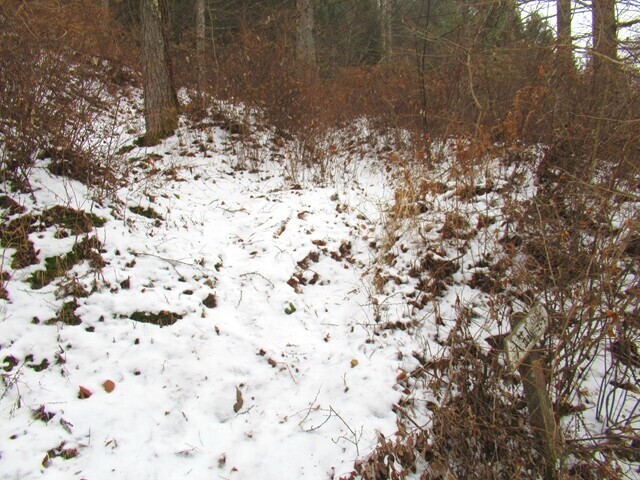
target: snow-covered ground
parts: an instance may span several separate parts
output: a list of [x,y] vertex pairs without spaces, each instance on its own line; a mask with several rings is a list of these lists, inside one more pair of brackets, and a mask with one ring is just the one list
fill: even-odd
[[[354,459],[367,453],[377,441],[378,432],[391,436],[397,427],[392,405],[401,397],[395,382],[403,351],[411,353],[411,339],[403,331],[374,336],[368,269],[373,253],[369,250],[383,205],[393,196],[383,173],[365,159],[358,163],[358,175],[336,175],[327,187],[307,185],[302,190],[286,179],[281,162],[264,162],[255,170],[240,169],[223,131],[213,127],[203,130],[184,129],[157,148],[134,149],[126,156],[138,165],[131,184],[117,192],[117,201],[94,202],[85,185],[49,174],[42,163],[33,173],[34,195],[12,195],[29,212],[38,213],[55,204],[92,213],[108,221],[88,234],[103,243],[99,253],[107,264],[95,271],[84,261],[63,278],[36,290],[26,282],[34,271],[43,269],[43,259],[69,252],[78,237],[58,238],[56,224],[31,235],[40,263],[13,271],[9,268],[11,249],[5,250],[3,264],[13,277],[5,284],[9,300],[2,302],[0,353],[5,381],[0,400],[0,477],[10,479],[53,478],[119,479],[220,478],[268,479],[335,478],[351,471]],[[91,295],[77,298],[79,326],[50,321],[71,297],[60,298],[60,284],[76,283]],[[168,313],[174,324],[163,326],[132,320],[137,312],[143,320],[150,314]]]
[[[489,301],[490,265],[507,255],[499,241],[510,233],[504,210],[510,202],[524,202],[536,194],[535,164],[541,152],[531,148],[529,160],[508,161],[498,155],[473,171],[455,160],[455,141],[434,148],[433,168],[422,170],[367,131],[364,123],[348,134],[305,146],[283,141],[272,132],[256,130],[240,141],[229,134],[229,126],[185,123],[176,135],[154,148],[133,147],[121,156],[123,184],[112,196],[50,173],[45,159],[31,172],[32,193],[9,193],[16,206],[4,198],[3,229],[32,214],[32,224],[13,224],[29,234],[38,263],[12,268],[15,248],[3,249],[0,318],[0,479],[97,479],[337,479],[348,477],[356,460],[366,458],[383,434],[388,439],[398,431],[398,416],[428,426],[433,398],[419,372],[431,357],[445,351],[450,330],[463,308],[469,311],[469,332],[485,353],[491,349],[485,338],[509,332],[510,325],[491,320]],[[140,128],[134,115],[128,125],[104,126],[118,137],[108,146],[130,144]],[[603,374],[596,368],[585,386],[597,393]],[[54,281],[39,272],[68,262]],[[605,431],[594,418],[593,402],[585,416],[595,431]],[[0,231],[4,242],[17,233]],[[79,243],[89,247],[77,260]],[[50,219],[63,213],[74,220]]]

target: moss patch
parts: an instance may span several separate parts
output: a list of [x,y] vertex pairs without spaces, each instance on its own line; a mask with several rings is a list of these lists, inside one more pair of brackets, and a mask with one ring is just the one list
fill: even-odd
[[137,148],[135,145],[123,145],[116,153],[116,155],[123,155],[128,153]]
[[5,195],[0,195],[0,208],[4,209],[8,215],[19,214],[24,214],[25,208],[9,197]]
[[45,322],[46,325],[53,325],[60,322],[66,325],[75,326],[80,325],[82,322],[81,318],[77,315],[76,315],[75,311],[78,307],[77,301],[71,301],[63,304],[61,308],[58,311],[56,317],[53,318]]
[[11,221],[4,225],[0,226],[0,245],[5,248],[12,248],[16,250],[11,263],[12,269],[18,269],[38,263],[37,256],[32,242],[28,239],[28,235],[35,229],[34,225],[37,221],[37,217],[32,215],[25,215]]
[[11,372],[20,362],[17,358],[11,355],[9,355],[4,357],[3,361],[4,365],[2,367],[5,372]]
[[94,227],[101,227],[105,225],[106,221],[105,219],[94,214],[58,205],[45,210],[40,216],[42,223],[47,227],[55,225],[68,229],[75,235],[82,233],[88,233],[92,231]]
[[80,263],[85,260],[90,260],[90,265],[94,268],[100,268],[104,265],[104,261],[100,255],[95,251],[102,247],[100,241],[93,237],[87,237],[83,241],[76,244],[71,251],[64,255],[53,257],[47,257],[44,262],[45,264],[45,270],[39,270],[33,273],[28,281],[33,289],[39,289],[49,284],[56,278],[62,276],[75,265]]
[[40,364],[36,363],[27,364],[27,366],[37,372],[40,372],[46,369],[50,366],[49,360],[45,358],[39,363]]
[[162,221],[163,217],[151,207],[132,206],[133,207],[129,207],[130,211],[138,215],[143,216],[150,219],[158,219]]
[[129,317],[133,320],[143,323],[148,323],[160,326],[161,327],[171,325],[173,325],[175,322],[183,317],[183,315],[176,313],[168,311],[161,311],[156,313],[146,312],[142,312],[136,311]]
[[[33,244],[28,238],[31,233],[42,231],[56,224],[70,234],[78,235],[91,232],[94,227],[100,227],[107,223],[105,219],[93,214],[61,206],[54,206],[38,215],[28,214],[14,219],[7,223],[0,226],[0,245],[5,248],[12,248],[16,250],[11,263],[12,269],[18,269],[39,263]],[[56,236],[61,237],[69,236],[64,234]]]

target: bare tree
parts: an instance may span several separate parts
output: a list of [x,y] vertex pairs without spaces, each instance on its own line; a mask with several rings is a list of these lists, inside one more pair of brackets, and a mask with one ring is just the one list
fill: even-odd
[[558,65],[561,74],[565,74],[575,67],[572,54],[572,38],[571,21],[572,13],[571,6],[572,0],[556,0],[557,16],[557,51]]
[[616,4],[616,0],[592,0],[592,35],[593,63],[594,75],[601,77],[614,70],[616,64],[617,52],[617,35]]
[[391,0],[379,0],[380,18],[381,44],[381,59],[383,63],[389,60],[392,54],[392,48],[391,9]]
[[205,47],[205,36],[206,32],[205,13],[205,0],[196,0],[195,6],[196,22],[196,50],[198,66],[198,95],[201,101],[205,92],[205,70],[206,66]]
[[299,60],[309,64],[315,64],[315,43],[313,34],[314,24],[314,9],[313,0],[297,0],[296,5],[298,17],[297,44],[297,53]]
[[146,145],[151,145],[172,134],[178,126],[178,102],[173,79],[171,60],[168,47],[169,30],[168,21],[168,10],[166,0],[142,0],[141,5],[142,33],[141,52],[143,76],[144,104],[146,131],[144,141]]

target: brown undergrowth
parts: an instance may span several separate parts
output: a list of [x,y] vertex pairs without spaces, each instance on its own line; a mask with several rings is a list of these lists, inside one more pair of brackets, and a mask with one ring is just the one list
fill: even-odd
[[20,191],[28,191],[30,177],[38,160],[48,160],[48,168],[53,173],[77,180],[103,191],[118,180],[113,172],[114,155],[110,148],[109,132],[96,130],[97,120],[104,115],[114,93],[122,94],[123,88],[130,85],[135,76],[129,73],[130,58],[125,53],[126,35],[111,23],[107,13],[94,3],[80,1],[60,2],[48,1],[36,2],[7,1],[0,4],[0,81],[3,90],[0,99],[0,177],[4,184]]
[[[384,239],[378,242],[379,266],[372,278],[379,294],[396,296],[396,284],[405,284],[402,295],[411,312],[403,322],[416,335],[427,335],[431,346],[414,354],[420,365],[398,377],[405,395],[397,407],[400,427],[396,440],[381,440],[373,454],[358,465],[351,478],[402,479],[416,471],[424,479],[475,478],[624,478],[637,466],[640,438],[637,410],[640,404],[640,347],[638,246],[640,198],[637,191],[640,171],[633,167],[621,175],[616,140],[598,147],[598,161],[585,155],[585,146],[572,143],[564,135],[547,147],[501,146],[472,145],[467,140],[448,143],[446,163],[425,168],[406,163],[385,228]],[[563,432],[559,457],[546,469],[545,447],[536,435],[525,399],[520,372],[509,369],[504,352],[506,336],[522,314],[538,302],[548,318],[548,329],[534,347],[544,360],[544,372],[554,417]],[[452,303],[451,289],[465,293]]]

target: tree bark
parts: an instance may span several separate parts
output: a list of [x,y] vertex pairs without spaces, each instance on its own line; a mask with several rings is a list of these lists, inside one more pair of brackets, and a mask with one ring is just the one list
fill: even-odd
[[205,0],[196,0],[195,8],[196,12],[196,48],[198,75],[198,96],[201,102],[205,93],[206,83],[206,67],[205,44],[206,31],[205,14]]
[[314,11],[313,0],[297,0],[296,5],[298,17],[297,46],[297,54],[299,60],[310,65],[315,64],[315,45],[313,33],[314,23]]
[[616,4],[615,0],[592,0],[592,31],[593,67],[594,73],[597,77],[606,76],[616,68],[615,61],[617,57],[617,35],[616,12]]
[[142,34],[142,43],[141,48],[143,79],[145,120],[146,130],[144,141],[146,145],[156,144],[162,139],[172,134],[178,126],[178,103],[173,78],[171,61],[168,49],[169,45],[168,10],[166,0],[142,0],[141,4]]
[[381,44],[381,62],[388,62],[392,54],[392,39],[391,16],[391,0],[379,0],[380,16]]
[[556,0],[557,18],[557,50],[558,66],[561,74],[567,74],[575,68],[572,52],[571,7],[571,0]]

